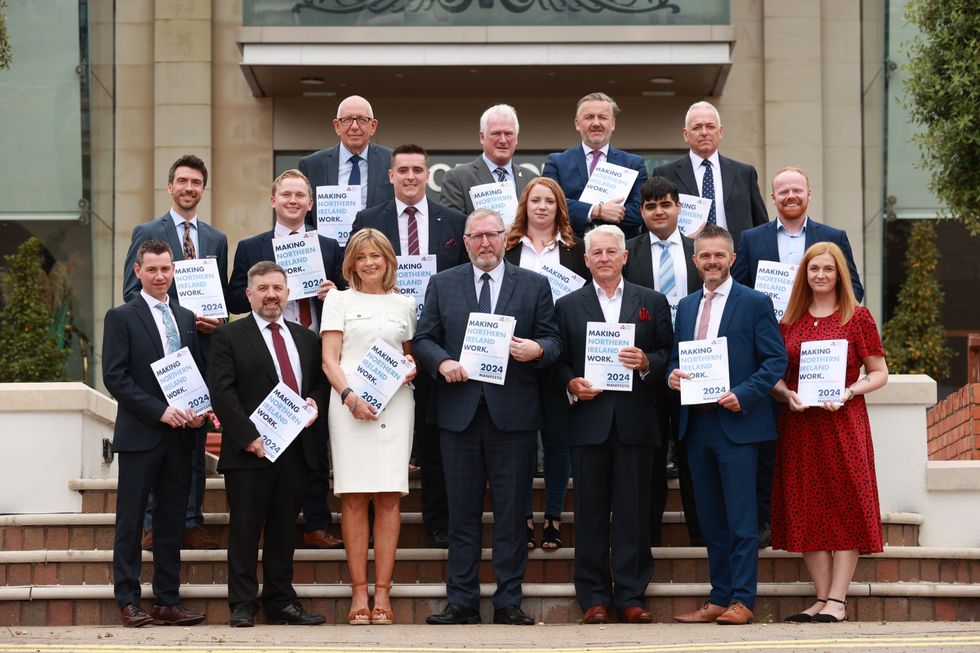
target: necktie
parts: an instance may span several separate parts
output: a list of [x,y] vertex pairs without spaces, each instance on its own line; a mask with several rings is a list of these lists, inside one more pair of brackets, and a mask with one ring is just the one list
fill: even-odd
[[166,339],[166,354],[169,355],[181,349],[180,338],[174,321],[167,305],[163,303],[159,303],[154,307],[161,312],[163,321]]
[[[297,300],[299,309],[300,323],[304,328],[310,328],[312,321],[311,298],[308,297]],[[299,233],[297,230],[292,230],[289,235],[295,235]]]
[[491,295],[490,284],[491,276],[487,273],[483,273],[481,279],[483,283],[478,300],[478,311],[484,313],[491,313]]
[[592,150],[592,159],[589,168],[589,175],[591,176],[602,155],[602,150]]
[[185,220],[184,226],[185,226],[183,242],[183,256],[185,260],[196,259],[196,253],[192,238],[191,237],[192,224],[190,220]]
[[361,178],[359,164],[361,157],[357,155],[354,155],[350,157],[349,161],[351,165],[351,172],[348,181],[348,185],[359,185],[361,182]]
[[413,206],[409,206],[404,210],[408,217],[407,223],[408,243],[408,255],[419,255],[420,253],[417,221],[416,216],[418,209]]
[[711,308],[712,300],[716,293],[712,291],[706,291],[704,294],[704,306],[702,311],[701,318],[699,322],[695,339],[700,340],[706,339],[711,312]]
[[501,167],[497,167],[494,171],[494,174],[497,175],[497,182],[503,182],[507,180],[507,172],[505,168]]
[[675,292],[675,281],[673,261],[670,251],[670,242],[666,241],[662,241],[658,243],[662,249],[659,264],[659,291],[665,295],[673,295]]
[[707,220],[708,224],[716,224],[715,192],[712,165],[708,159],[704,159],[702,164],[705,168],[702,184],[702,190],[701,197],[711,199],[712,203],[710,209]]
[[288,355],[284,339],[280,332],[281,326],[277,323],[270,323],[268,326],[271,332],[273,344],[280,371],[282,381],[299,395],[300,390]]

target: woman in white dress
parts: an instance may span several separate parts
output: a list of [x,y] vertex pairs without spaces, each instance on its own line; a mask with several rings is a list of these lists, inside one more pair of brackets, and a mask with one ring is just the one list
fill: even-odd
[[[408,383],[415,375],[414,369],[380,414],[349,386],[348,377],[378,337],[411,358],[411,342],[416,324],[416,306],[413,297],[400,295],[394,290],[397,262],[391,243],[379,230],[365,229],[352,236],[344,254],[343,273],[351,289],[329,292],[324,303],[321,324],[324,371],[332,387],[328,420],[334,469],[334,493],[341,498],[343,536],[351,579],[352,603],[348,618],[351,625],[390,624],[393,619],[389,594],[400,525],[400,497],[408,493],[408,469],[414,422],[414,397]],[[367,567],[369,536],[368,505],[374,500],[375,593],[373,610],[368,608]]]

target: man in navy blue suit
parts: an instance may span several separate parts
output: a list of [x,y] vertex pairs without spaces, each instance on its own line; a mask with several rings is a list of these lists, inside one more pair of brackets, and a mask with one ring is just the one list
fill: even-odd
[[678,342],[727,338],[730,389],[714,403],[681,406],[677,438],[685,442],[695,492],[699,521],[708,552],[711,589],[710,598],[695,612],[673,617],[677,622],[737,625],[752,622],[757,585],[758,535],[756,477],[759,444],[777,439],[775,420],[769,405],[769,392],[783,375],[787,365],[787,355],[769,297],[734,281],[729,272],[736,258],[730,233],[710,223],[703,228],[695,240],[695,262],[705,287],[681,300],[677,310],[674,348],[668,368],[668,385],[677,392],[681,379],[690,378],[680,367]]
[[[619,107],[613,99],[604,93],[596,92],[583,97],[578,101],[574,123],[575,127],[582,137],[582,143],[563,152],[549,154],[541,175],[555,180],[562,187],[568,202],[570,217],[575,232],[581,235],[595,226],[603,223],[619,225],[627,238],[639,235],[642,225],[640,210],[640,188],[647,178],[645,163],[641,157],[612,147],[610,141],[615,128]],[[597,204],[586,203],[578,201],[594,168],[602,161],[639,171],[638,175],[628,195]]]
[[[239,242],[235,255],[233,272],[229,283],[228,300],[229,310],[234,313],[247,313],[252,310],[246,292],[248,284],[248,270],[259,261],[275,261],[272,238],[305,232],[304,218],[313,203],[312,187],[305,176],[298,169],[284,171],[273,183],[270,201],[277,220],[273,229]],[[332,515],[327,503],[329,491],[329,468],[327,460],[327,447],[326,420],[320,420],[312,427],[317,436],[315,442],[320,449],[316,458],[319,466],[309,475],[303,504],[304,524],[304,546],[323,549],[341,548],[343,541],[331,533]],[[323,299],[331,289],[347,287],[342,275],[342,252],[336,240],[320,235],[318,240],[326,278],[321,284],[316,297],[287,301],[284,311],[285,319],[297,323],[318,334]]]
[[[505,227],[499,213],[479,208],[467,218],[464,237],[471,262],[434,275],[430,280],[412,349],[425,372],[435,377],[436,387],[428,412],[439,427],[449,501],[449,547],[446,609],[427,618],[429,624],[480,624],[480,586],[478,573],[481,557],[483,497],[489,481],[494,516],[492,564],[498,587],[493,597],[494,623],[530,626],[534,621],[521,610],[523,576],[527,565],[526,530],[523,507],[531,478],[537,431],[540,427],[538,372],[557,360],[561,347],[548,279],[504,261]],[[459,360],[470,312],[513,316],[516,321],[504,383],[500,385],[470,380]]]

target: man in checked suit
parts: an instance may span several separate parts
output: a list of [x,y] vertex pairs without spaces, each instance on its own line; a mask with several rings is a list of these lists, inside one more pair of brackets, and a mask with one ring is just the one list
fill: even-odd
[[[620,623],[650,623],[653,617],[645,608],[645,592],[653,573],[649,536],[651,474],[656,450],[667,446],[667,434],[659,429],[655,389],[662,384],[672,341],[669,306],[663,294],[623,280],[622,271],[627,259],[624,236],[617,227],[602,224],[585,235],[586,261],[594,282],[558,300],[556,310],[563,350],[553,372],[557,385],[566,390],[571,401],[568,433],[575,490],[575,528],[576,536],[574,578],[576,594],[586,624],[605,624],[611,606],[618,610]],[[600,390],[584,377],[589,322],[607,323],[610,330],[628,322],[635,326],[634,345],[620,349],[616,356],[632,377],[632,388],[627,391]]]
[[440,202],[444,205],[467,214],[473,213],[474,207],[468,191],[474,186],[496,182],[511,181],[514,185],[518,200],[529,182],[538,175],[513,163],[513,157],[518,143],[519,123],[515,108],[505,104],[498,104],[487,109],[481,116],[479,136],[484,153],[474,161],[460,165],[447,172],[443,178]]
[[[574,123],[576,129],[582,137],[582,143],[563,152],[549,154],[541,174],[557,181],[564,191],[568,201],[570,217],[575,232],[580,235],[602,223],[614,224],[620,227],[628,238],[638,234],[642,225],[640,213],[639,189],[647,178],[645,163],[641,157],[612,147],[610,141],[616,125],[616,114],[620,111],[617,103],[605,93],[598,92],[586,95],[578,101]],[[605,202],[594,204],[582,203],[579,199],[594,168],[603,161],[639,171],[638,175],[628,195]]]
[[[352,233],[368,227],[378,229],[389,239],[397,256],[412,255],[435,255],[437,272],[441,272],[467,261],[463,235],[465,215],[454,209],[427,200],[425,193],[429,175],[427,151],[417,145],[405,144],[394,148],[389,174],[395,196],[393,200],[358,213],[353,224]],[[418,375],[415,382],[416,419],[414,448],[422,473],[422,507],[423,521],[433,547],[448,548],[448,507],[438,430],[426,417],[434,389],[432,376]]]
[[[118,404],[112,450],[120,457],[113,554],[114,592],[125,627],[139,627],[149,623],[191,625],[204,621],[204,615],[185,610],[179,598],[181,533],[190,484],[191,452],[195,445],[195,431],[202,425],[204,417],[168,405],[150,364],[187,346],[200,372],[205,373],[192,313],[170,301],[168,290],[173,281],[174,271],[170,247],[161,240],[148,240],[136,250],[133,273],[143,288],[126,304],[109,310],[104,318],[103,382]],[[151,616],[140,607],[141,527],[149,493],[154,489],[158,503],[153,515],[154,538],[153,545],[153,590],[156,602]]]
[[[370,142],[378,126],[378,121],[374,116],[372,107],[366,99],[356,95],[345,98],[339,105],[333,127],[341,142],[335,146],[318,151],[301,159],[297,167],[309,180],[314,192],[318,186],[331,185],[361,185],[361,209],[371,207],[393,199],[393,191],[387,175],[391,154],[391,149]],[[315,201],[306,218],[310,230],[315,230],[317,225]]]
[[[504,261],[505,231],[502,218],[494,212],[480,208],[468,217],[464,237],[471,262],[434,275],[428,285],[422,314],[412,347],[425,372],[436,377],[436,389],[429,413],[439,426],[449,500],[449,549],[446,609],[427,618],[429,624],[480,624],[480,586],[478,572],[481,557],[483,496],[489,481],[494,515],[492,564],[498,587],[493,597],[494,623],[528,625],[534,621],[521,610],[523,576],[527,563],[526,532],[524,505],[532,471],[536,432],[540,428],[538,371],[555,362],[561,349],[548,280],[544,277]],[[459,360],[470,312],[511,315],[517,319],[509,351],[510,356],[503,385],[471,381]]]
[[[311,185],[298,169],[284,171],[273,183],[270,201],[275,214],[275,224],[272,230],[241,241],[237,246],[228,294],[229,310],[234,313],[248,313],[251,309],[247,294],[248,270],[259,261],[275,261],[272,239],[306,231],[303,220],[313,203]],[[320,420],[313,428],[321,432],[315,440],[322,449],[317,455],[318,464],[310,475],[303,506],[304,524],[303,542],[305,547],[325,549],[341,548],[343,541],[330,532],[332,516],[327,499],[329,492],[329,468],[327,450],[326,420]],[[342,274],[342,252],[336,240],[320,235],[318,241],[326,278],[321,284],[316,297],[287,301],[284,311],[285,319],[302,325],[318,335],[323,300],[328,292],[335,288],[346,289]]]
[[[206,189],[208,171],[203,161],[195,155],[183,155],[174,162],[169,170],[167,187],[172,199],[170,211],[157,219],[135,227],[124,267],[123,297],[127,302],[140,294],[141,284],[134,266],[138,250],[144,242],[153,239],[168,243],[176,261],[195,258],[216,258],[220,284],[227,298],[228,243],[226,235],[198,218],[197,209]],[[182,547],[197,549],[218,549],[220,544],[203,529],[202,505],[205,487],[206,465],[204,451],[206,433],[203,427],[196,435],[196,442],[192,457],[191,488],[188,498]],[[223,319],[195,316],[203,359],[208,359],[210,335]],[[152,517],[155,495],[151,494],[145,519],[142,545],[145,550],[152,549]],[[178,304],[175,284],[171,284],[169,295],[174,302]]]
[[654,169],[651,175],[666,177],[677,185],[680,193],[715,199],[708,220],[729,231],[737,247],[742,233],[749,228],[766,223],[768,219],[765,204],[760,192],[757,173],[754,167],[719,155],[718,148],[724,135],[724,129],[717,109],[709,103],[702,101],[691,105],[685,118],[684,139],[691,151],[681,157]]

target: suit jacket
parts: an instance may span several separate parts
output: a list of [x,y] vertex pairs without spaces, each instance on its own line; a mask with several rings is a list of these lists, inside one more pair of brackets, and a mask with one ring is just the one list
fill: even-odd
[[[561,153],[552,153],[547,158],[541,174],[556,181],[562,188],[568,201],[571,222],[576,233],[582,236],[589,226],[588,217],[592,205],[577,201],[588,182],[589,175],[584,150],[580,144]],[[610,146],[605,160],[610,163],[637,170],[639,174],[625,202],[626,215],[620,226],[628,238],[638,234],[643,225],[640,209],[640,188],[647,178],[647,171],[644,161],[641,157]]]
[[[367,150],[367,161],[368,167],[366,209],[394,199],[394,192],[388,176],[391,163],[392,149],[369,142]],[[302,158],[298,165],[299,170],[307,176],[315,194],[317,185],[338,185],[340,144],[324,149]],[[314,230],[316,227],[316,203],[307,215],[306,221]]]
[[[769,393],[785,372],[788,360],[786,349],[774,313],[772,302],[769,297],[734,281],[722,315],[718,335],[727,337],[728,346],[730,391],[739,399],[740,411],[736,413],[720,407],[717,410],[724,434],[734,443],[744,444],[773,440],[777,437]],[[675,339],[667,375],[679,367],[678,343],[694,340],[697,315],[703,294],[703,288],[682,299],[678,306],[675,329]],[[681,441],[686,436],[690,407],[681,405],[678,437]]]
[[469,314],[478,310],[472,264],[461,265],[430,277],[423,309],[413,342],[413,351],[423,370],[436,378],[435,398],[430,403],[429,420],[445,430],[463,432],[472,420],[483,394],[493,422],[500,431],[530,431],[539,429],[541,420],[539,402],[538,371],[550,365],[558,358],[561,348],[549,282],[541,275],[505,262],[504,276],[494,312],[500,314],[514,316],[516,320],[514,336],[536,340],[543,347],[543,354],[537,361],[519,362],[513,359],[509,361],[504,385],[498,385],[471,381],[448,384],[438,371],[439,364],[446,359],[459,360]]
[[[624,279],[634,283],[654,290],[653,270],[651,246],[651,234],[646,230],[643,234],[626,242],[626,246],[628,254],[627,262],[623,272]],[[693,262],[694,248],[694,240],[681,236],[687,275],[687,294],[691,294],[703,286],[697,269]]]
[[[443,178],[440,203],[445,206],[463,212],[466,216],[475,211],[469,193],[470,188],[477,185],[492,183],[496,181],[482,156],[471,162],[460,165],[446,172]],[[517,198],[519,199],[529,182],[538,176],[529,170],[514,163],[512,165]]]
[[[174,429],[158,421],[169,406],[150,366],[165,355],[163,344],[149,306],[142,296],[138,294],[130,302],[107,311],[104,320],[103,363],[103,381],[106,388],[118,403],[112,448],[114,452],[134,452],[147,451],[157,446],[163,437],[174,437],[175,431],[187,447],[193,446],[196,429]],[[181,345],[188,347],[202,375],[206,374],[206,368],[200,351],[193,313],[171,302]]]
[[[633,370],[633,391],[605,391],[591,400],[577,401],[569,408],[569,446],[593,445],[605,442],[615,419],[619,438],[629,445],[664,446],[666,433],[660,432],[656,401],[656,387],[662,384],[673,340],[669,304],[662,293],[625,281],[619,322],[636,324],[635,345],[646,352],[650,367],[645,379]],[[589,284],[557,301],[556,311],[562,343],[562,354],[553,368],[554,384],[564,390],[571,379],[584,376],[587,322],[605,322],[594,284]]]
[[[248,417],[279,382],[274,362],[253,314],[220,326],[213,334],[208,373],[208,382],[214,411],[222,423],[223,429],[218,471],[264,468],[274,463],[245,451],[245,447],[259,436],[258,430]],[[328,407],[328,388],[321,368],[320,339],[316,334],[298,324],[286,321],[286,325],[296,345],[302,366],[301,397],[313,397],[318,407],[320,420],[325,420]],[[324,450],[315,439],[326,430],[311,427],[303,430],[290,446],[302,446],[309,469],[316,469],[319,463],[316,452]]]
[[[569,249],[559,246],[559,263],[585,279],[586,283],[590,283],[592,278],[591,272],[585,264],[584,257],[585,252],[584,241],[580,238],[576,238],[574,245]],[[504,257],[509,262],[519,267],[524,246],[520,244],[506,251]]]
[[[743,233],[738,245],[737,256],[731,270],[732,277],[740,283],[754,287],[757,268],[759,261],[779,261],[779,253],[777,241],[778,218],[767,223],[751,229]],[[852,251],[846,232],[823,224],[808,217],[805,235],[805,249],[819,242],[831,242],[837,244],[843,252],[849,269],[853,291],[859,302],[863,300],[864,292],[854,260]]]
[[[724,205],[728,231],[730,232],[737,248],[742,233],[754,226],[765,224],[768,220],[766,206],[759,189],[757,172],[754,167],[719,155],[719,163],[721,170]],[[652,176],[662,176],[674,182],[681,193],[700,196],[689,152],[679,158],[657,167],[653,171]]]
[[[251,308],[246,293],[248,282],[247,273],[252,266],[261,261],[275,261],[272,241],[275,236],[274,229],[239,242],[235,254],[233,270],[227,294],[229,312],[242,314],[250,312]],[[336,240],[320,235],[319,246],[327,279],[333,281],[340,290],[347,287],[342,272],[343,254]],[[322,308],[322,302],[314,296],[311,303],[313,309],[318,316]]]
[[[428,219],[429,231],[428,252],[437,256],[437,271],[442,271],[468,261],[468,256],[464,247],[463,238],[466,216],[454,209],[429,201],[429,212]],[[393,199],[381,205],[363,210],[356,215],[352,228],[352,234],[364,228],[373,227],[384,233],[391,243],[397,256],[402,255],[398,228],[396,203]]]
[[[183,245],[178,237],[173,218],[168,212],[155,220],[138,225],[134,228],[130,247],[127,253],[124,266],[123,300],[127,302],[140,295],[141,283],[133,270],[139,247],[148,240],[162,240],[170,245],[175,261],[183,261]],[[198,230],[198,258],[216,258],[219,277],[226,298],[228,289],[228,247],[227,236],[199,218],[197,222]],[[169,296],[177,301],[176,286],[175,282],[169,289]]]

